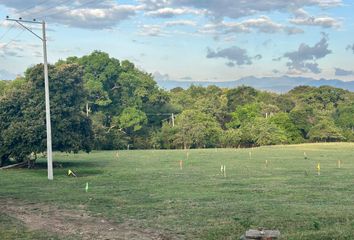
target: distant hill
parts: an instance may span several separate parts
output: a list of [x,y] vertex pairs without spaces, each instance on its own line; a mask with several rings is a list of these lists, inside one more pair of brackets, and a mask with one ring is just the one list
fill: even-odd
[[316,80],[311,78],[282,76],[283,77],[267,77],[259,78],[251,76],[249,77],[245,77],[238,80],[232,81],[217,82],[207,81],[193,81],[187,80],[181,81],[173,80],[169,80],[165,78],[155,78],[159,86],[165,89],[169,90],[176,87],[188,88],[192,85],[200,86],[204,86],[215,85],[224,88],[233,88],[244,85],[253,87],[260,90],[263,90],[272,92],[283,93],[287,92],[297,86],[304,85],[312,86],[316,87],[326,85],[349,90],[350,91],[354,91],[354,81],[349,81],[347,82],[339,80],[333,79],[328,80],[324,79]]

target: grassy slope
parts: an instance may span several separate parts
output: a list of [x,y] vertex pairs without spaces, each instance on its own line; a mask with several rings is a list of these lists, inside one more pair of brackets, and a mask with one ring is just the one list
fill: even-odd
[[[114,152],[98,152],[74,155],[56,154],[54,159],[63,163],[64,168],[55,170],[55,180],[51,182],[47,181],[45,168],[36,170],[14,170],[0,171],[0,198],[10,198],[56,205],[62,208],[74,209],[79,205],[84,205],[89,211],[117,222],[123,222],[130,219],[136,220],[141,227],[149,227],[166,231],[188,239],[239,239],[246,229],[260,226],[279,229],[285,239],[352,239],[354,230],[354,189],[353,185],[354,175],[354,144],[311,144],[307,145],[267,147],[240,150],[228,149],[191,150],[187,161],[185,151],[120,151],[118,161]],[[67,178],[66,173],[69,168],[80,174],[80,178]],[[227,178],[222,177],[220,173],[220,164],[226,164]],[[316,163],[321,162],[321,177],[316,176]],[[0,240],[3,236],[4,218],[0,218]],[[185,159],[184,170],[179,170],[179,164],[180,159]],[[343,160],[342,169],[336,168],[336,160]],[[84,190],[87,181],[89,185],[89,193]],[[303,154],[304,150],[310,159],[304,159]],[[269,166],[265,167],[265,160],[269,160]],[[252,151],[252,159],[249,159],[249,151]]]

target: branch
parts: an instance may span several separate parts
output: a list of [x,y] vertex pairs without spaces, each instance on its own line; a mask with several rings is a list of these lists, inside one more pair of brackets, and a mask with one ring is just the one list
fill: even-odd
[[[114,126],[109,127],[107,132],[105,133],[108,133],[113,129],[117,127],[118,126],[112,125]],[[117,130],[125,134],[127,134],[125,131],[124,132],[122,128],[120,128],[118,129]]]

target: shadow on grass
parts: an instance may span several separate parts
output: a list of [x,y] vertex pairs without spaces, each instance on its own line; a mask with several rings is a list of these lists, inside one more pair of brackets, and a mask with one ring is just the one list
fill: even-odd
[[[76,161],[55,162],[53,162],[53,166],[57,174],[63,175],[67,175],[67,172],[69,169],[74,172],[77,176],[78,177],[84,177],[88,176],[104,174],[104,170],[98,170],[98,168],[102,168],[102,162],[101,164],[92,162],[86,162],[80,161],[74,160]],[[42,161],[36,163],[34,169],[37,170],[43,170],[47,169],[47,163]]]
[[[90,168],[103,167],[104,163],[102,162],[91,162],[76,160],[72,160],[74,161],[59,161],[61,162],[55,161],[53,163],[53,167],[56,168]],[[37,169],[46,169],[47,167],[47,162],[45,161],[38,161],[37,163],[36,161],[34,168]]]

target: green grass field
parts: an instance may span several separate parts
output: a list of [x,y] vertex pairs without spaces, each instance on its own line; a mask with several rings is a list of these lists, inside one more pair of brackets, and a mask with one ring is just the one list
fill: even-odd
[[[354,239],[354,144],[340,143],[266,147],[247,149],[222,149],[190,150],[188,159],[184,150],[153,151],[120,151],[118,160],[115,151],[97,152],[86,154],[69,155],[60,153],[54,154],[55,161],[60,162],[64,168],[56,168],[54,173],[55,180],[51,182],[46,179],[45,162],[39,161],[39,169],[31,170],[0,170],[0,203],[13,200],[18,202],[54,205],[61,209],[75,210],[82,207],[94,216],[99,216],[118,224],[130,221],[134,223],[134,227],[156,229],[176,238],[185,239],[238,239],[247,229],[261,227],[280,230],[284,239]],[[0,239],[47,239],[49,235],[59,239],[58,235],[42,231],[32,231],[12,217],[3,214],[0,218]],[[74,178],[66,176],[68,169],[74,170],[80,177]],[[221,174],[220,169],[221,164],[226,165],[226,178]],[[317,176],[316,164],[321,163],[321,175]],[[337,167],[338,159],[342,161],[341,169]],[[180,169],[180,160],[184,160],[183,170]],[[89,191],[85,192],[86,181],[89,183]],[[305,151],[309,159],[303,158]]]

